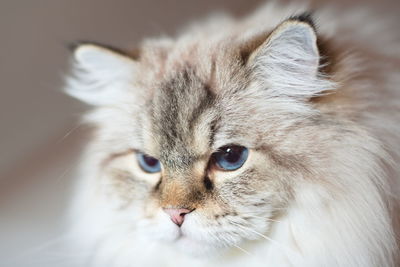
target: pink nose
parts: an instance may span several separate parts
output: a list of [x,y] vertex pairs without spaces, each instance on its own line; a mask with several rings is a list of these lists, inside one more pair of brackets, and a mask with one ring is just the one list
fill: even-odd
[[180,226],[183,224],[185,215],[191,212],[192,210],[182,208],[178,209],[172,208],[163,208],[164,212],[165,212],[169,215],[171,219],[176,225]]

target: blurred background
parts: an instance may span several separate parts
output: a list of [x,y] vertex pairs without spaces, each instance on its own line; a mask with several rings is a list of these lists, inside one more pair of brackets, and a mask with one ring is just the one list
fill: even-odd
[[[0,235],[0,266],[61,266],[45,262],[36,254],[37,250],[46,251],[51,242],[61,231],[61,220],[66,204],[67,197],[74,177],[74,169],[78,163],[79,156],[89,136],[88,129],[79,125],[79,116],[87,107],[64,95],[62,91],[63,78],[68,71],[69,57],[68,44],[76,40],[89,40],[124,48],[133,48],[143,37],[165,34],[173,34],[181,27],[192,20],[199,19],[212,12],[223,11],[239,16],[246,14],[265,2],[260,0],[157,0],[34,0],[30,1],[14,0],[0,0],[0,37],[1,41],[0,56]],[[380,12],[400,17],[400,4],[398,0],[338,0],[334,3],[345,7],[350,6],[371,5]],[[316,6],[329,1],[313,1]]]

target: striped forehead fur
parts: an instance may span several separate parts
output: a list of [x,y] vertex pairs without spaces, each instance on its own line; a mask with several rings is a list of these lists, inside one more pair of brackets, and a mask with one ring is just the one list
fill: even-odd
[[[199,123],[205,123],[200,121],[202,119],[205,112],[210,111],[215,97],[210,90],[208,85],[201,81],[191,69],[184,69],[160,85],[155,95],[151,108],[151,114],[154,133],[156,137],[160,151],[167,153],[160,155],[164,162],[176,162],[179,158],[182,164],[187,165],[192,161],[201,156],[201,151],[207,151],[213,136],[211,125],[206,129],[197,127]],[[201,141],[196,139],[197,131],[202,131],[200,134],[204,135],[202,139],[203,144],[199,143]],[[176,155],[178,157],[173,159],[172,155]],[[209,123],[211,118],[206,118]]]

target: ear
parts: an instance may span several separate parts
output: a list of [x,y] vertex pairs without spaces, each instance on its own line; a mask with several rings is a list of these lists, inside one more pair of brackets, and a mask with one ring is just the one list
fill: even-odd
[[73,49],[73,75],[67,79],[67,85],[66,92],[70,95],[82,101],[92,105],[105,105],[112,104],[120,100],[124,99],[129,92],[128,87],[135,73],[137,62],[119,50],[104,46],[88,43],[76,45]]
[[324,91],[332,89],[332,84],[326,80],[322,79],[322,75],[318,73],[320,58],[317,43],[317,37],[314,25],[309,15],[302,15],[302,16],[290,18],[278,26],[269,36],[266,41],[255,50],[250,56],[248,62],[253,70],[254,78],[270,91],[273,96],[280,96],[284,95],[293,97],[308,98],[319,95]]

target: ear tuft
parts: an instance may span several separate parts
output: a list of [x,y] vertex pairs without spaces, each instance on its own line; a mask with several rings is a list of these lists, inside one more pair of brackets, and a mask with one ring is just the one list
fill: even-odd
[[294,21],[303,22],[309,24],[312,28],[316,29],[315,23],[312,16],[312,12],[304,12],[304,13],[297,15],[292,16],[287,20],[290,21]]

